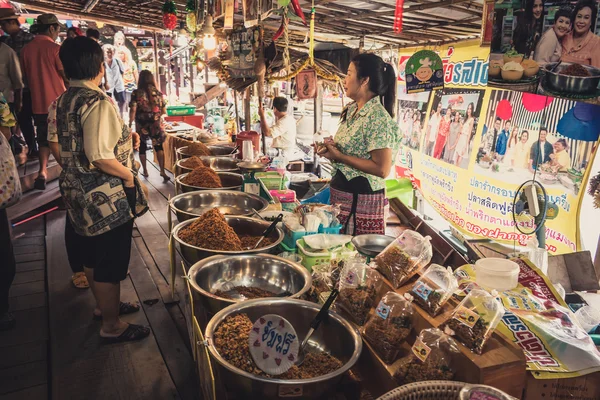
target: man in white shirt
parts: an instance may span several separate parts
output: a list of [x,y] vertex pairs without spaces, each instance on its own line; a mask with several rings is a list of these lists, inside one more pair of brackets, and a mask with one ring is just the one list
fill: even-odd
[[273,109],[276,119],[276,123],[271,127],[268,126],[262,104],[259,107],[259,112],[261,128],[262,132],[265,136],[273,138],[273,142],[272,147],[281,150],[283,154],[291,154],[296,145],[296,122],[292,114],[288,114],[288,109],[289,103],[287,99],[283,97],[276,97],[273,101]]
[[439,128],[440,122],[442,118],[441,114],[442,108],[441,101],[437,106],[436,111],[430,118],[428,123],[426,139],[425,144],[426,148],[425,150],[425,154],[432,156]]
[[123,73],[125,69],[121,61],[114,57],[115,53],[115,48],[111,45],[105,45],[103,47],[105,55],[105,78],[107,90],[106,89],[107,94],[115,99],[118,104],[121,115],[123,114],[125,106],[125,90],[123,78]]

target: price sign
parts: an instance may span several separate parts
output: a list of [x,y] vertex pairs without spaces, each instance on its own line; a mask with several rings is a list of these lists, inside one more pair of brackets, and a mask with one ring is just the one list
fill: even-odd
[[250,353],[257,366],[263,371],[271,375],[279,375],[285,372],[291,368],[297,360],[299,349],[299,340],[294,328],[287,320],[277,315],[270,314],[261,317],[254,322],[249,338]]

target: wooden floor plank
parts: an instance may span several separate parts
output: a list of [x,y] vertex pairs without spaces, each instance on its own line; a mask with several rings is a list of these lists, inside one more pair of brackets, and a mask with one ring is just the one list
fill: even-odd
[[43,360],[8,368],[0,369],[0,394],[6,394],[12,392],[47,383],[47,364],[45,360]]
[[13,244],[15,248],[20,247],[25,247],[41,245],[45,245],[45,240],[44,236],[39,236],[37,237],[22,237],[13,241]]
[[15,246],[14,249],[14,253],[15,255],[19,255],[29,253],[43,253],[45,250],[44,245],[31,245],[27,246]]
[[134,244],[143,261],[144,261],[153,280],[159,291],[162,301],[166,304],[177,302],[179,299],[173,296],[169,285],[164,277],[159,270],[142,237],[134,238]]
[[13,312],[16,319],[16,328],[6,331],[0,332],[0,343],[5,346],[14,346],[48,339],[48,326],[47,311],[45,307],[39,307],[41,308],[36,308]]
[[39,252],[37,253],[30,253],[15,255],[15,259],[17,263],[20,263],[34,261],[41,261],[45,260],[45,253],[43,252]]
[[40,281],[45,282],[45,270],[33,270],[29,271],[20,272],[16,273],[15,277],[13,281],[13,285],[22,284],[31,282]]
[[16,269],[17,273],[22,272],[24,272],[36,270],[45,270],[45,260],[37,260],[39,261],[23,262],[18,262],[16,266]]
[[38,293],[30,295],[15,297],[10,299],[10,312],[20,311],[47,306],[47,293]]
[[39,361],[45,361],[47,358],[47,343],[43,341],[14,346],[7,347],[9,346],[0,347],[0,354],[3,354],[0,358],[0,369],[6,368]]
[[[91,400],[100,399],[180,399],[153,335],[146,339],[138,342],[107,345],[102,344],[99,335],[100,322],[93,322],[91,317],[95,303],[91,291],[78,291],[72,287],[69,279],[71,272],[67,262],[64,247],[64,211],[50,216],[48,226],[48,271],[49,305],[51,314],[50,327],[53,334],[51,340],[52,399],[64,399],[62,398]],[[121,283],[121,301],[137,301],[138,297],[129,278]],[[145,313],[136,313],[123,318],[126,322],[148,325]]]
[[[45,236],[45,220],[43,216],[29,221],[19,225],[13,228],[13,236],[16,238],[20,236],[21,234],[25,234],[24,237]],[[12,210],[13,208],[18,206],[18,204],[8,208],[8,211]],[[23,202],[22,199],[19,204]],[[9,220],[10,218],[10,214],[9,212]]]
[[48,400],[48,388],[47,384],[43,384],[14,392],[3,395],[0,395],[0,400]]
[[45,281],[34,281],[36,282],[31,282],[19,284],[13,284],[10,289],[9,293],[9,297],[16,297],[30,295],[40,293],[45,293]]

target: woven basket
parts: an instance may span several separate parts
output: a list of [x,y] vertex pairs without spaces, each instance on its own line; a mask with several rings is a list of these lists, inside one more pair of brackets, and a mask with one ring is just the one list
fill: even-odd
[[466,383],[449,381],[425,381],[408,384],[397,388],[389,392],[378,398],[378,400],[458,400],[459,393]]

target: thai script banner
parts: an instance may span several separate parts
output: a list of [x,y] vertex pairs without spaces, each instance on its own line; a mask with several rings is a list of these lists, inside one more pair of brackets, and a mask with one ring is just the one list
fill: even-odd
[[396,158],[397,177],[408,177],[438,213],[466,235],[522,246],[527,244],[536,225],[534,219],[520,218],[519,210],[513,210],[515,197],[521,184],[535,178],[546,190],[549,210],[540,239],[545,238],[545,246],[551,254],[561,254],[579,250],[579,209],[589,171],[598,143],[600,106],[526,93],[487,88],[488,49],[480,47],[478,40],[458,44],[426,49],[438,52],[444,63],[445,88],[427,93],[405,94],[402,63],[421,48],[402,49],[400,57],[398,124],[400,128],[401,146]]

